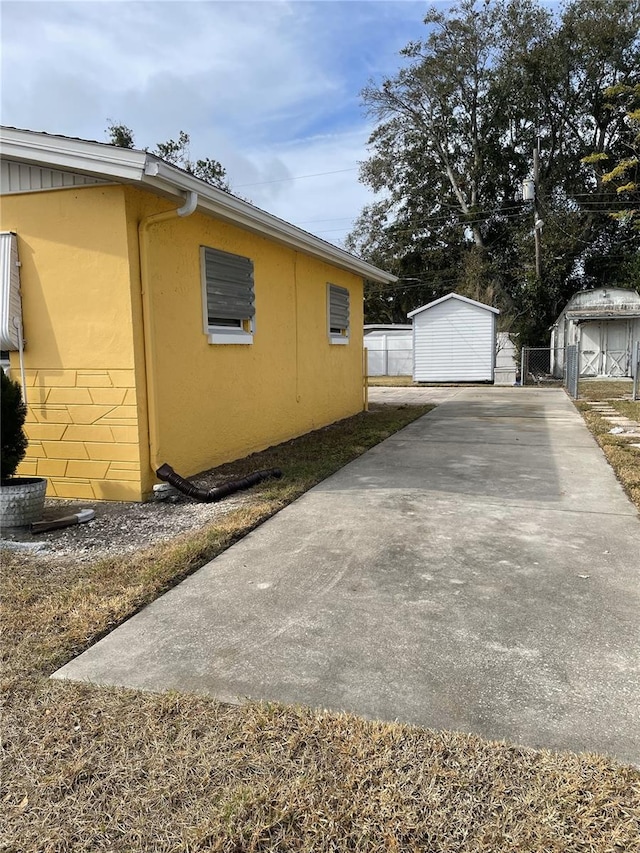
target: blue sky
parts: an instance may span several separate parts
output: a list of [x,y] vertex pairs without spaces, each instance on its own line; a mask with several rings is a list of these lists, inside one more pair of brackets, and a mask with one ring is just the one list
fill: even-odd
[[213,2],[160,0],[71,2],[7,1],[1,5],[2,72],[1,113],[2,124],[104,141],[109,118],[134,129],[137,147],[152,147],[185,129],[191,136],[191,157],[214,157],[224,164],[233,189],[268,211],[336,243],[341,241],[371,194],[358,181],[358,162],[366,158],[366,141],[372,125],[362,109],[359,92],[367,82],[395,72],[400,64],[399,50],[410,40],[426,35],[423,19],[431,3],[408,0],[217,0]]

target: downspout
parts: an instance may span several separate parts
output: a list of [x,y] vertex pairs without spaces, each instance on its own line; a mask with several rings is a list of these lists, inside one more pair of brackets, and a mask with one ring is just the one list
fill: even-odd
[[268,478],[279,478],[283,475],[279,469],[270,469],[256,472],[243,479],[229,482],[207,491],[195,486],[175,472],[169,464],[160,461],[157,394],[155,364],[155,341],[152,303],[149,284],[149,230],[151,226],[177,217],[187,217],[196,210],[198,199],[197,193],[190,190],[184,205],[179,208],[162,213],[149,215],[141,220],[138,227],[144,340],[145,369],[147,393],[147,409],[149,440],[150,466],[154,474],[159,479],[168,482],[185,495],[201,502],[216,502],[238,491],[247,489]]
[[22,320],[21,316],[18,318],[14,317],[13,322],[17,332],[18,339],[19,359],[21,377],[22,391],[22,397],[24,405],[28,405],[24,358],[24,342]]
[[154,474],[161,465],[160,456],[155,358],[155,343],[152,301],[150,296],[149,273],[149,229],[156,224],[178,217],[187,217],[196,210],[198,199],[197,192],[189,191],[185,202],[180,208],[157,214],[152,214],[142,219],[138,226],[140,266],[142,308],[143,320],[145,373],[147,392],[147,411],[150,459],[150,466]]

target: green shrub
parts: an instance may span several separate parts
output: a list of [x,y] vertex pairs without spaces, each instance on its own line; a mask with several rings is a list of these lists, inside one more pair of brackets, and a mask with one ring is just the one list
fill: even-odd
[[22,398],[20,385],[5,375],[4,370],[0,369],[1,385],[1,465],[0,476],[3,481],[13,476],[19,464],[25,455],[28,443],[23,426],[26,418],[27,410]]

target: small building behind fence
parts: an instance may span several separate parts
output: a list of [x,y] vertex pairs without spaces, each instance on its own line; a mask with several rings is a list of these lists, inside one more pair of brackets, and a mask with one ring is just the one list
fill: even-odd
[[368,376],[411,376],[413,369],[413,347],[412,326],[408,324],[375,324],[364,326],[364,344],[368,352]]
[[579,356],[579,375],[583,377],[630,377],[632,373],[632,343],[640,339],[640,296],[636,291],[618,288],[600,288],[594,290],[578,292],[571,298],[551,329],[550,371],[554,377],[561,378],[565,370],[565,353],[567,347],[577,345]]
[[414,344],[413,377],[416,382],[493,382],[496,359],[496,324],[498,309],[454,293],[451,293],[409,313],[408,317],[413,320],[413,340]]
[[[367,350],[368,375],[372,377],[385,376],[413,376],[413,326],[405,324],[372,324],[364,326],[364,345]],[[517,378],[518,365],[516,347],[512,336],[507,332],[498,332],[496,338],[496,347],[494,381],[496,385],[515,385]]]

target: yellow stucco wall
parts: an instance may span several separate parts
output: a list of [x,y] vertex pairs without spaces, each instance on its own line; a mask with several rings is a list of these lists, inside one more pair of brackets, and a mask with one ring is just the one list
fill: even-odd
[[[166,461],[186,476],[304,433],[362,410],[362,278],[234,226],[195,212],[191,217],[170,220],[151,227],[149,234],[149,282],[156,347],[155,370],[159,416],[159,462]],[[210,344],[204,332],[200,261],[201,244],[251,258],[254,265],[256,315],[254,341],[251,345]],[[350,343],[344,346],[330,344],[327,331],[327,281],[350,289],[351,326]],[[126,189],[131,246],[136,242],[134,227],[141,217],[167,208],[166,204],[138,191]]]
[[[26,429],[29,440],[28,454],[17,472],[22,475],[48,477],[48,495],[73,498],[139,500],[142,496],[140,464],[140,416],[137,403],[129,255],[123,187],[82,187],[81,188],[5,196],[2,201],[1,228],[17,232],[26,347],[25,358],[28,410]],[[20,379],[18,353],[11,353],[12,377]]]
[[[3,197],[1,228],[18,232],[25,328],[29,450],[19,474],[47,476],[50,495],[88,499],[141,500],[149,495],[156,480],[151,465],[147,424],[147,368],[157,392],[159,445],[156,463],[167,461],[184,477],[275,444],[353,414],[362,409],[362,278],[236,226],[197,213],[150,226],[148,246],[148,291],[155,355],[153,365],[146,365],[138,234],[139,221],[148,215],[173,209],[176,205],[136,189],[121,186],[87,187]],[[249,257],[254,263],[256,317],[253,345],[210,345],[203,327],[200,249],[202,245]],[[327,328],[327,282],[350,289],[351,329],[349,345],[331,345]],[[17,354],[12,353],[12,376],[19,378]]]

